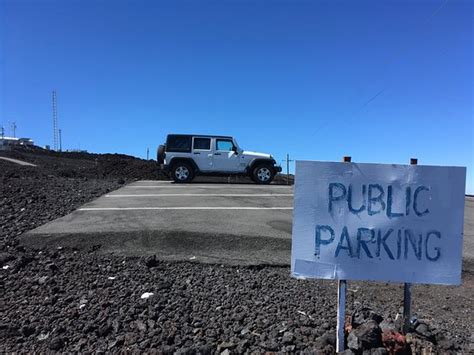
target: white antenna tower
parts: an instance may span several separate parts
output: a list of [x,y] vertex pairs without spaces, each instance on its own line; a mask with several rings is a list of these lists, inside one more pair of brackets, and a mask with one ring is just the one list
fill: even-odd
[[11,126],[11,130],[13,138],[16,138],[16,129],[17,127],[16,122],[12,122]]
[[57,98],[56,91],[52,91],[52,100],[53,130],[53,148],[56,152],[58,149],[59,134],[58,131],[58,125],[57,104]]

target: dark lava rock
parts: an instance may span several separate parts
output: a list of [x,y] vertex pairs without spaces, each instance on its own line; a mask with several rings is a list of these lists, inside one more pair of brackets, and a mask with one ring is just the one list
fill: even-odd
[[113,330],[112,325],[108,324],[105,325],[100,327],[99,327],[97,331],[97,335],[101,337],[104,337],[108,335]]
[[156,255],[152,255],[154,256],[150,256],[145,259],[144,264],[149,268],[157,267],[159,265],[159,261],[157,260]]
[[64,340],[60,337],[56,337],[52,339],[49,345],[49,349],[54,351],[58,351],[62,349],[64,346]]
[[428,339],[432,339],[433,338],[433,334],[430,328],[427,324],[423,322],[419,322],[415,330],[416,333]]
[[21,333],[26,337],[28,337],[34,334],[36,330],[34,327],[30,326],[23,326],[21,329]]
[[49,263],[47,266],[47,267],[50,271],[55,272],[58,270],[58,266],[54,263]]
[[48,276],[43,276],[39,278],[38,279],[37,281],[39,285],[41,285],[45,284],[48,279]]
[[[93,323],[87,323],[83,328],[83,333],[87,334],[93,332],[97,329],[97,326]],[[103,329],[106,330],[106,329],[107,328]]]
[[162,281],[157,283],[156,288],[158,290],[167,290],[171,288],[172,286],[172,284],[170,282],[166,281]]
[[15,262],[15,264],[14,268],[17,270],[19,270],[23,268],[35,259],[30,255],[21,255],[19,259]]
[[285,332],[282,338],[282,343],[286,345],[293,344],[295,337],[293,333],[289,332]]
[[369,321],[362,324],[358,327],[352,330],[349,334],[347,340],[347,344],[349,348],[353,350],[358,351],[365,349],[377,348],[382,346],[382,332],[376,321]]
[[378,323],[380,323],[383,321],[383,317],[374,312],[372,309],[368,308],[361,308],[357,310],[352,314],[352,327],[355,328],[362,324],[370,321],[374,321]]
[[222,352],[222,351],[234,348],[236,345],[234,343],[230,342],[223,342],[219,344],[217,350],[218,352]]
[[[437,344],[439,349],[443,349],[447,351],[449,350],[452,351],[456,351],[460,350],[460,345],[454,340],[443,336],[439,339],[437,339]],[[472,343],[473,349],[474,351],[474,343]]]
[[147,326],[143,321],[139,320],[137,321],[136,322],[136,326],[138,330],[142,332],[146,332],[147,328]]
[[0,255],[0,266],[6,265],[9,261],[11,261],[15,259],[13,255],[9,253],[5,252],[1,252]]
[[386,318],[388,319],[384,319],[379,325],[382,331],[382,332],[387,331],[392,331],[397,332],[401,331],[397,325],[391,318]]
[[324,349],[329,346],[335,347],[336,343],[336,336],[335,332],[328,332],[323,335],[315,340],[315,347],[318,349]]
[[260,344],[261,347],[266,350],[271,351],[278,351],[279,349],[279,347],[276,341],[268,341]]
[[121,336],[119,336],[108,344],[108,350],[120,347],[124,344],[124,338]]

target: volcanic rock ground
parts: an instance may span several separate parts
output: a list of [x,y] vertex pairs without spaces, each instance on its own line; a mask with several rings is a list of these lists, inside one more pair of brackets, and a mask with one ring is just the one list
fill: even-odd
[[[61,154],[36,150],[11,152],[7,156],[38,164],[37,168],[18,166],[0,159],[0,290],[0,352],[131,351],[166,353],[197,353],[290,352],[333,353],[335,344],[336,298],[336,283],[326,281],[306,281],[291,279],[288,267],[233,267],[221,265],[206,265],[190,262],[164,262],[151,258],[132,258],[99,254],[93,248],[86,253],[67,249],[43,250],[27,250],[18,246],[17,237],[26,231],[70,212],[82,204],[137,178],[160,179],[153,163],[120,155]],[[473,325],[474,281],[473,268],[467,266],[463,273],[463,284],[459,287],[431,286],[414,286],[412,311],[418,318],[414,325],[417,330],[407,337],[408,344],[401,353],[429,351],[436,353],[470,353],[474,351]],[[347,339],[354,353],[383,354],[390,343],[384,336],[382,345],[380,332],[392,328],[398,331],[399,321],[392,322],[401,309],[402,286],[376,283],[349,282],[347,314],[359,310],[348,323],[354,328]],[[372,311],[360,309],[369,306]]]

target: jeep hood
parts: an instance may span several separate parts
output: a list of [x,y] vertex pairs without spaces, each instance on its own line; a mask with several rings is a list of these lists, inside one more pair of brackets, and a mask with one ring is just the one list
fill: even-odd
[[245,151],[244,149],[243,154],[244,155],[253,157],[257,157],[262,158],[272,159],[271,155],[270,154],[260,153],[261,152]]

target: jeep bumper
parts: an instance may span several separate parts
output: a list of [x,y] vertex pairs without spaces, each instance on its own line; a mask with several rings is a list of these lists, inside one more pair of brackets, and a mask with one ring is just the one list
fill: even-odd
[[282,167],[280,166],[275,166],[274,168],[275,172],[279,173],[280,172],[282,171]]

